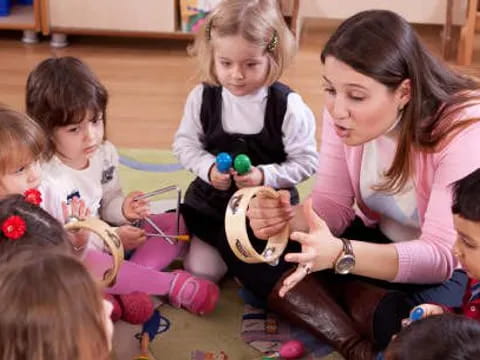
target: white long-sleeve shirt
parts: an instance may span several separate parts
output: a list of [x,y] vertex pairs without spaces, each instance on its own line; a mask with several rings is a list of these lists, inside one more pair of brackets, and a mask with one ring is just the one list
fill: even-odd
[[[288,95],[286,112],[284,118],[282,128],[284,149],[287,156],[286,161],[281,164],[266,164],[257,166],[264,172],[264,185],[276,188],[292,187],[314,174],[317,166],[318,156],[315,135],[315,118],[313,113],[297,93],[292,92]],[[202,142],[204,134],[200,118],[200,113],[202,102],[203,85],[198,85],[190,92],[185,105],[183,118],[176,133],[172,150],[182,165],[206,182],[210,183],[208,176],[210,168],[215,162],[215,156],[204,149]],[[265,111],[267,102],[268,88],[264,87],[254,93],[243,96],[235,96],[226,89],[222,88],[222,125],[225,132],[243,134],[255,134],[261,131],[264,125]]]

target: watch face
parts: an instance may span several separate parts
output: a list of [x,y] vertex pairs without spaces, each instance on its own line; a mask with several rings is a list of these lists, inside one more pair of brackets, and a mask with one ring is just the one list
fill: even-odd
[[355,259],[353,255],[344,255],[336,262],[335,267],[335,272],[339,274],[347,274],[351,272],[355,265]]

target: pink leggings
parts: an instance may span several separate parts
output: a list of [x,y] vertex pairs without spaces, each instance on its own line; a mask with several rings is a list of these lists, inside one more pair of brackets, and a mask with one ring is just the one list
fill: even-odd
[[[106,289],[106,292],[112,294],[127,294],[135,291],[139,291],[154,295],[164,295],[168,294],[171,283],[175,275],[169,272],[162,272],[175,258],[179,256],[186,246],[186,242],[182,241],[178,241],[172,245],[165,239],[158,237],[148,237],[144,244],[137,248],[129,260],[122,263],[114,286]],[[88,249],[84,258],[84,262],[91,272],[96,278],[101,278],[106,270],[112,267],[112,258],[110,255],[94,249]],[[159,227],[167,234],[176,234],[176,217],[175,213],[164,213],[150,216],[154,223]],[[180,234],[186,234],[186,227],[181,219],[180,228]],[[148,233],[156,233],[148,223],[143,228]]]

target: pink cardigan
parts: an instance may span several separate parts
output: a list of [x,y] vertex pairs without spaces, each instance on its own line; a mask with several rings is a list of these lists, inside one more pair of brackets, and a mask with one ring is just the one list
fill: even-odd
[[[480,167],[480,121],[464,129],[440,151],[435,153],[415,153],[415,172],[413,176],[421,225],[421,236],[414,240],[395,243],[399,258],[399,267],[394,282],[423,283],[436,283],[448,279],[458,264],[451,251],[456,238],[451,211],[452,198],[450,185]],[[325,110],[323,118],[322,140],[315,186],[311,194],[316,212],[328,225],[333,234],[340,235],[348,226],[355,217],[354,200],[362,212],[357,214],[362,217],[367,226],[373,226],[379,217],[362,202],[359,189],[359,180],[363,146],[346,146],[335,133],[330,114]],[[476,105],[459,113],[459,118],[480,118],[480,106]]]

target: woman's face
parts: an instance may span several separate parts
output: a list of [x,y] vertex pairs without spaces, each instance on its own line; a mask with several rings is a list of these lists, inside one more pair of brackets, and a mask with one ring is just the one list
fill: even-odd
[[347,145],[353,146],[365,143],[385,133],[394,125],[399,116],[399,112],[408,102],[410,98],[410,80],[404,80],[397,89],[393,91],[374,79],[358,72],[348,65],[332,56],[326,56],[324,70],[324,89],[326,93],[325,99],[326,107],[333,119],[336,133],[343,141]]

